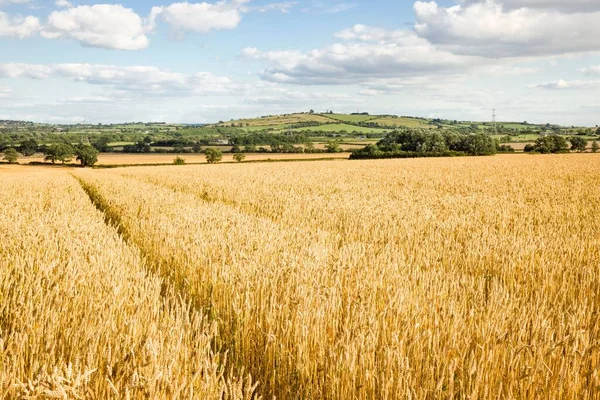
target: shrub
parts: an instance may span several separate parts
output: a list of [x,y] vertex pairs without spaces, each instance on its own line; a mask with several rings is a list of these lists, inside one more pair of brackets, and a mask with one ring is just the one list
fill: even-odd
[[221,161],[222,159],[222,154],[221,150],[214,148],[207,148],[205,151],[206,159],[209,164],[215,164]]
[[8,149],[4,151],[4,160],[6,160],[9,164],[13,164],[17,163],[18,158],[18,154],[16,150],[13,148],[8,148]]

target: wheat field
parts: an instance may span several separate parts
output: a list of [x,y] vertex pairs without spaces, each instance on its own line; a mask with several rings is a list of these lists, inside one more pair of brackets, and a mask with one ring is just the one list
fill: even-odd
[[254,387],[248,375],[240,378],[225,369],[224,354],[215,353],[211,345],[219,328],[158,277],[148,272],[139,250],[128,246],[113,228],[106,225],[102,214],[95,209],[78,183],[64,172],[36,172],[29,174],[0,174],[3,189],[0,193],[0,300],[0,398],[45,398],[72,399],[95,398],[173,398],[240,399],[251,397]]
[[477,158],[129,168],[110,170],[34,171],[27,174],[2,174],[0,229],[3,238],[0,249],[0,367],[0,389],[5,396],[56,395],[85,398],[422,399],[445,398],[496,399],[528,398],[593,399],[600,393],[598,308],[600,304],[600,223],[598,219],[600,160],[595,154],[552,156],[504,156]]

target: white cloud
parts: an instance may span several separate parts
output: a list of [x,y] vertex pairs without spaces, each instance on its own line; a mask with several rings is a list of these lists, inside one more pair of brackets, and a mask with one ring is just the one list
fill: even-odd
[[582,72],[586,75],[591,76],[600,76],[600,66],[594,66],[590,67],[582,68],[581,71]]
[[214,4],[205,2],[199,3],[190,3],[186,2],[174,3],[168,6],[153,7],[150,14],[150,24],[154,25],[156,19],[160,18],[170,25],[173,30],[178,31],[187,31],[205,33],[214,30],[224,30],[236,28],[242,19],[242,13],[245,9],[243,5],[250,0],[236,0],[238,1],[226,2],[222,1]]
[[32,16],[22,17],[10,17],[4,12],[0,11],[0,37],[7,36],[5,37],[26,38],[32,36],[40,30],[40,24],[38,18]]
[[148,39],[146,35],[148,29],[143,23],[142,18],[132,10],[121,5],[98,4],[90,6],[80,6],[60,11],[55,11],[49,16],[47,25],[42,29],[42,36],[49,39],[70,39],[79,41],[84,46],[123,50],[139,50],[148,47]]
[[561,80],[546,82],[538,84],[530,85],[529,88],[536,89],[559,90],[577,90],[594,89],[600,87],[600,81],[586,81],[580,80],[566,81],[561,79]]
[[12,96],[12,92],[13,93],[11,88],[7,86],[0,85],[0,98],[6,98]]
[[355,83],[374,78],[423,75],[439,73],[449,74],[461,72],[483,62],[480,57],[459,56],[437,49],[426,40],[418,37],[412,32],[407,30],[389,31],[358,25],[353,28],[336,34],[338,38],[353,41],[348,43],[340,43],[321,49],[316,49],[305,53],[295,50],[262,52],[255,48],[246,48],[241,52],[245,57],[265,61],[269,66],[260,74],[266,80],[283,83],[308,84],[342,84]]
[[[434,1],[429,2],[417,1],[414,5],[417,21],[415,28],[418,35],[434,44],[455,54],[466,54],[490,57],[518,57],[548,55],[557,55],[600,50],[600,42],[596,39],[600,34],[600,26],[597,22],[600,18],[600,12],[576,13],[568,13],[552,8],[505,8],[502,3],[492,0],[472,1],[462,5],[451,7],[441,7]],[[556,2],[544,1],[512,1],[508,3],[549,5]],[[584,1],[581,4],[590,2]]]
[[251,7],[246,8],[247,11],[257,11],[262,13],[275,10],[275,11],[279,11],[283,13],[289,13],[290,9],[297,5],[297,1],[287,1],[289,2],[273,3],[261,6]]
[[72,4],[67,0],[56,0],[55,3],[55,5],[59,7],[68,8],[72,7]]
[[360,24],[357,24],[352,27],[341,31],[335,34],[335,37],[345,40],[350,40],[370,42],[381,42],[400,41],[413,34],[411,32],[404,30],[396,30],[392,31]]
[[[535,9],[558,10],[564,12],[569,12],[574,13],[594,11],[600,10],[600,3],[596,0],[498,0],[497,2],[502,5],[505,9],[510,10],[526,8]],[[462,3],[466,5],[486,2],[488,0],[466,0]]]
[[132,66],[124,67],[108,65],[82,64],[30,64],[6,63],[0,65],[0,78],[15,78],[46,79],[54,77],[67,78],[77,82],[83,82],[93,85],[100,85],[109,87],[115,90],[138,93],[167,95],[176,94],[184,96],[199,94],[226,94],[242,90],[242,86],[233,83],[229,78],[216,76],[210,73],[202,72],[191,74],[183,74],[169,71],[149,66]]

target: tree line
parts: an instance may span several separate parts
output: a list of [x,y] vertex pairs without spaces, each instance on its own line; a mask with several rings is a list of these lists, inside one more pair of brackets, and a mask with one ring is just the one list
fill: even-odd
[[362,149],[356,150],[351,154],[351,159],[388,158],[438,157],[459,156],[478,156],[493,155],[498,152],[498,144],[493,138],[486,134],[482,133],[467,134],[452,130],[434,131],[422,129],[412,129],[406,128],[389,133],[377,143],[369,145]]
[[[579,136],[573,136],[566,139],[564,137],[556,135],[550,135],[538,138],[534,144],[525,145],[524,152],[529,153],[549,154],[568,153],[569,151],[582,152],[586,152],[589,143],[586,139]],[[592,152],[595,153],[599,151],[600,147],[596,141],[593,141],[591,148]],[[571,143],[570,149],[568,143]]]
[[81,144],[74,146],[68,143],[60,143],[49,145],[39,145],[35,139],[28,139],[20,143],[19,147],[9,147],[4,150],[4,159],[9,163],[16,163],[20,153],[24,156],[30,156],[40,152],[44,154],[44,161],[54,164],[58,162],[64,164],[70,162],[74,157],[83,166],[92,166],[98,162],[97,157],[99,153],[97,149],[91,145]]

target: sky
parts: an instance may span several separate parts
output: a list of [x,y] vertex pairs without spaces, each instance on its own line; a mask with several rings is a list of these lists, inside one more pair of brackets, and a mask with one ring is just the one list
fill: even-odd
[[0,0],[0,118],[53,123],[113,123],[138,121],[180,123],[207,123],[247,117],[306,111],[362,112],[477,121],[489,121],[495,108],[499,120],[586,126],[600,125],[600,0],[261,0],[232,0],[197,2],[171,2],[167,0]]

